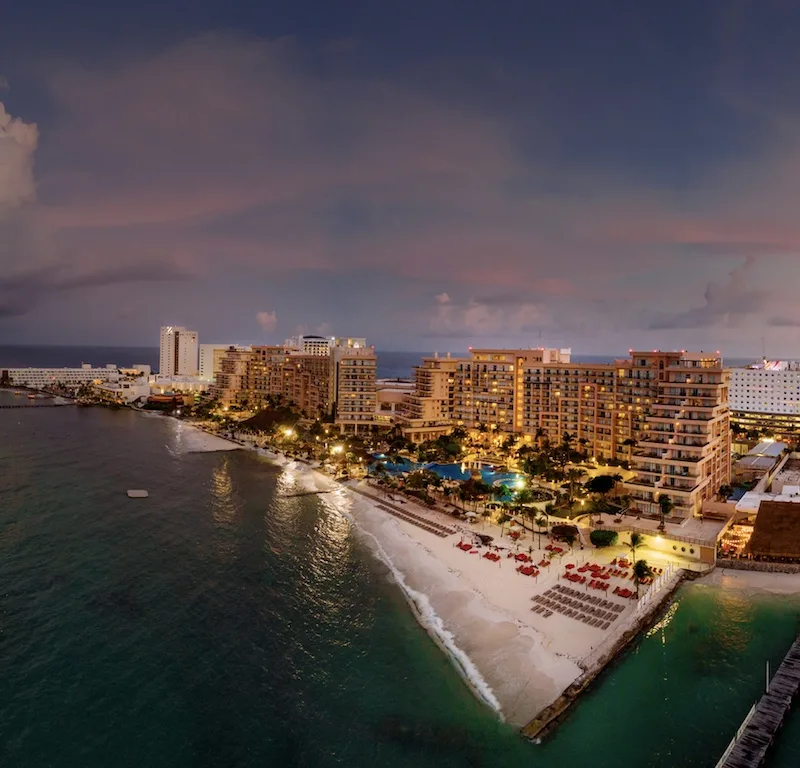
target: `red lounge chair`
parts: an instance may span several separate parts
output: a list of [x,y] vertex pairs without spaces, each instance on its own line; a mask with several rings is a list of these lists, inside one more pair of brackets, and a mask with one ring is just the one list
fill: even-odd
[[570,570],[574,568],[575,566],[575,565],[571,563],[567,563],[565,567]]
[[611,561],[611,565],[616,565],[617,563],[617,558],[615,558]]
[[546,545],[545,550],[552,550],[552,548],[553,548],[551,544],[547,544],[549,545]]

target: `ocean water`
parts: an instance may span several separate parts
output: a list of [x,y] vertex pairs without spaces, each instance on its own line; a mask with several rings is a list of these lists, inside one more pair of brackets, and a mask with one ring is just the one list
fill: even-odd
[[[388,571],[358,536],[340,500],[313,495],[287,496],[305,487],[296,475],[244,452],[180,453],[174,421],[130,412],[67,408],[0,409],[0,765],[27,768],[205,767],[318,766],[548,766],[712,766],[763,686],[765,659],[777,665],[795,634],[800,606],[795,599],[752,596],[693,583],[682,588],[663,622],[608,670],[553,736],[541,745],[528,744],[474,697],[440,649],[417,622]],[[797,766],[799,720],[793,715],[776,746],[772,766]],[[126,488],[148,488],[147,500],[127,499]],[[0,402],[14,402],[13,395],[0,391]]]

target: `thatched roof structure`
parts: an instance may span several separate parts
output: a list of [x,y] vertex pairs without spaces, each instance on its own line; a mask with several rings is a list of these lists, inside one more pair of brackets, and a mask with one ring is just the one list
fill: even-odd
[[744,551],[757,558],[786,560],[791,559],[800,559],[800,503],[771,501],[762,501],[759,508],[753,533]]

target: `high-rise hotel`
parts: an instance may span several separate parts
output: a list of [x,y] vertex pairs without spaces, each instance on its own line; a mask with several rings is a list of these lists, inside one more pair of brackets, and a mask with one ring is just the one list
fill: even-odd
[[376,403],[376,354],[363,338],[294,337],[282,345],[253,347],[247,350],[231,348],[224,355],[212,394],[224,407],[234,404],[254,408],[262,407],[275,398],[280,398],[308,418],[332,419],[343,431],[359,432],[375,423]]
[[448,418],[455,424],[558,442],[568,433],[574,445],[587,451],[590,456],[629,462],[638,476],[626,486],[637,507],[649,512],[657,511],[659,495],[668,494],[675,505],[677,514],[686,516],[698,510],[703,500],[713,498],[718,488],[730,479],[730,445],[728,415],[728,374],[719,355],[681,352],[631,352],[631,357],[608,364],[571,362],[570,349],[538,349],[528,350],[472,349],[468,358],[425,358],[415,372],[416,392],[408,397],[401,420],[410,439],[425,439],[441,432]]
[[198,333],[179,326],[162,326],[160,333],[160,347],[159,374],[165,377],[188,376],[198,376]]

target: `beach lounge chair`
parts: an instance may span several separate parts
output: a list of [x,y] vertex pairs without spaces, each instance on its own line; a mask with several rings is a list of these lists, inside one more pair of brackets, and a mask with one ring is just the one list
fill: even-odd
[[552,611],[548,610],[544,612],[544,617],[546,618],[548,618],[552,615]]

